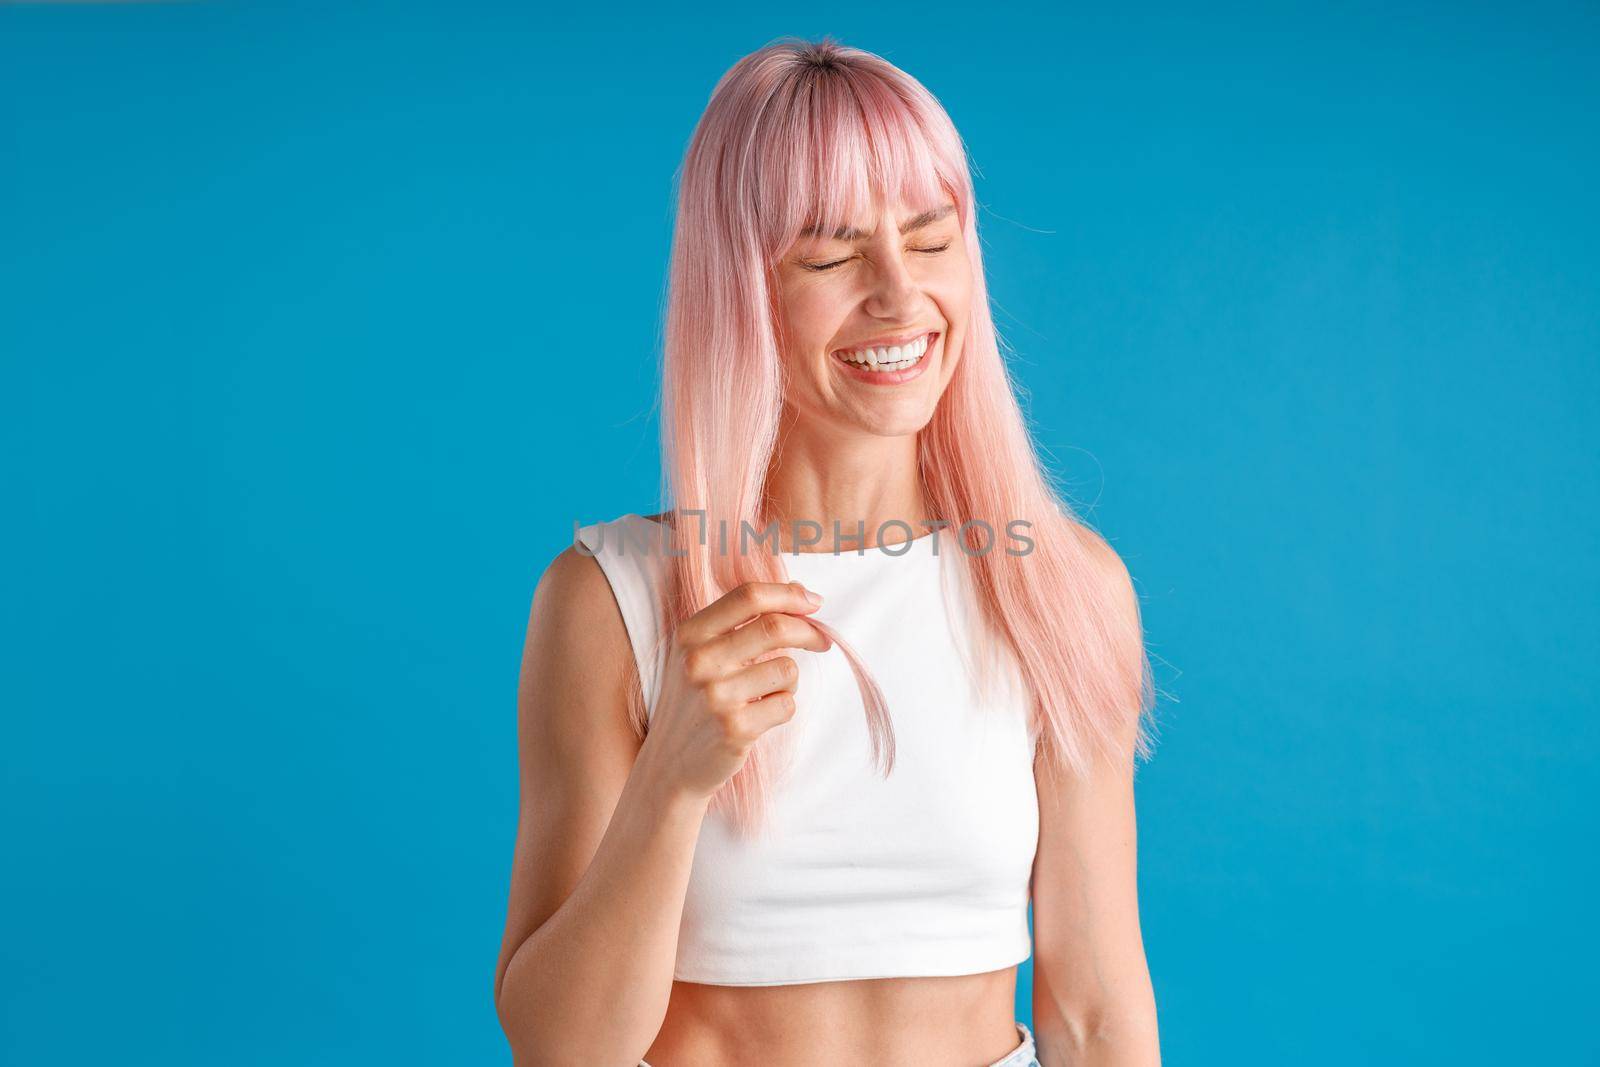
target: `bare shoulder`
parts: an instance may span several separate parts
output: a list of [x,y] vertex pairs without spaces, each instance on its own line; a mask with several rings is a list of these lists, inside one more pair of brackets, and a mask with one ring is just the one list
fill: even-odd
[[572,756],[571,746],[618,739],[628,730],[626,710],[628,688],[636,676],[630,640],[617,598],[598,559],[569,545],[553,558],[539,578],[532,598],[523,651],[519,689],[519,716],[524,764],[543,762],[551,754]]
[[[524,726],[530,710],[607,707],[624,692],[631,652],[627,631],[610,583],[597,560],[569,545],[552,560],[539,579],[532,600],[524,648],[521,684]],[[541,694],[558,699],[533,700]],[[564,692],[574,685],[581,690],[575,693]]]
[[1082,522],[1074,521],[1069,524],[1081,543],[1101,567],[1108,577],[1116,577],[1119,571],[1125,575],[1126,569],[1120,556],[1100,533]]
[[582,640],[596,625],[603,631],[612,620],[621,628],[621,618],[608,581],[598,561],[592,556],[579,552],[576,546],[569,546],[556,555],[544,570],[535,588],[530,621],[530,638],[534,623],[541,625],[550,632],[544,636],[554,637],[561,635],[570,640]]
[[1121,557],[1103,536],[1083,523],[1072,522],[1072,528],[1096,565],[1099,577],[1110,600],[1116,604],[1120,612],[1137,620],[1138,614],[1138,600],[1128,568]]

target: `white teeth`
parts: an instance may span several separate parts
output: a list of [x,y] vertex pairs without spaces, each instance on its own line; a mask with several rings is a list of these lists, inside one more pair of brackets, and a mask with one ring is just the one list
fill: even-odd
[[840,355],[846,361],[875,370],[901,370],[913,365],[926,353],[930,336],[926,334],[903,346],[881,347],[860,350]]

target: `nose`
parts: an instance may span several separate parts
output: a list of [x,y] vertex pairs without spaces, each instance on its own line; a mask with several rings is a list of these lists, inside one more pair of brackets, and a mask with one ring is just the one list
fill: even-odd
[[902,322],[911,321],[917,313],[920,291],[908,267],[904,253],[896,249],[875,258],[879,265],[864,310],[873,317]]

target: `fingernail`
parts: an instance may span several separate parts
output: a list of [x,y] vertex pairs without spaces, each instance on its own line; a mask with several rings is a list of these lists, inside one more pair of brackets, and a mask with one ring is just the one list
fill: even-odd
[[820,606],[822,602],[821,596],[801,586],[808,600],[815,606]]

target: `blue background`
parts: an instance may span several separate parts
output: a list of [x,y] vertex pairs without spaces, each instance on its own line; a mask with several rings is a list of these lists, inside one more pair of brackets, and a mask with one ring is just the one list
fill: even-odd
[[946,103],[977,161],[991,287],[1041,445],[1135,575],[1162,691],[1160,748],[1139,773],[1142,916],[1170,1064],[1600,1063],[1592,1006],[1596,857],[1600,215],[1596,201],[1600,18],[1590,5],[1409,5],[1045,10],[814,3],[672,10],[501,3],[0,5],[0,442],[4,447],[4,855],[0,1059],[8,1063],[509,1063],[490,1002],[515,825],[515,679],[531,589],[573,526],[657,505],[653,368],[672,211],[671,175],[715,80],[738,56],[781,34],[831,34],[902,64]]

